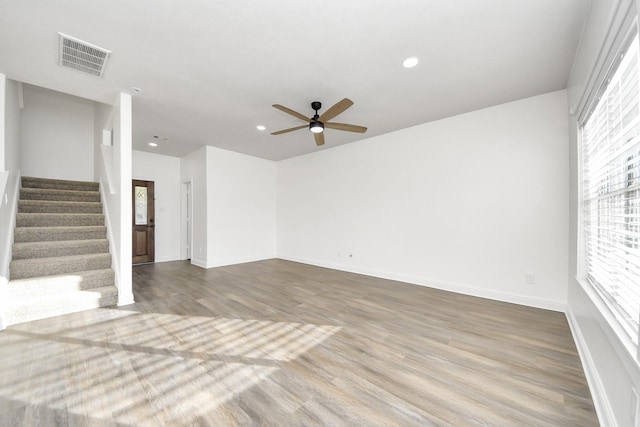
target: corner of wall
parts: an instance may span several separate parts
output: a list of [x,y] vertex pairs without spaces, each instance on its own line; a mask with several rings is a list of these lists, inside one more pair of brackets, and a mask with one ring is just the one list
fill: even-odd
[[[120,93],[111,107],[104,105],[96,104],[94,111],[94,147],[102,147],[103,129],[113,129],[113,146],[105,147],[109,150],[95,149],[94,155],[96,179],[100,184],[101,193],[110,242],[110,249],[112,256],[112,264],[116,277],[116,286],[118,290],[118,305],[127,305],[133,303],[131,259],[132,248],[131,233],[131,196],[132,120],[131,95]],[[103,157],[112,155],[111,162]]]
[[191,260],[191,264],[203,268],[209,268],[205,260],[198,259],[196,258],[192,258]]

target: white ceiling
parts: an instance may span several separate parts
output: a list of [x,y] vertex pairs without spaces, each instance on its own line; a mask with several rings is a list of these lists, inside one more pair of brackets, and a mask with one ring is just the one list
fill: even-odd
[[[497,104],[565,88],[590,0],[361,0],[357,1],[335,0],[188,0],[100,0],[1,0],[0,5],[0,69],[8,78],[111,104],[118,91],[130,92],[132,85],[144,89],[142,95],[134,95],[134,149],[181,157],[205,144],[273,160],[284,159]],[[368,126],[365,135],[327,129],[325,147],[315,147],[312,134],[305,129],[274,137],[269,132],[299,125],[300,121],[270,107],[277,102],[311,117],[310,101],[319,100],[325,109],[346,96],[356,104],[332,121]],[[102,79],[57,66],[58,31],[113,51]],[[400,64],[408,56],[417,56],[421,62],[414,69],[404,69]],[[155,134],[169,138],[154,150],[147,145]],[[257,124],[266,125],[267,131],[256,131]]]

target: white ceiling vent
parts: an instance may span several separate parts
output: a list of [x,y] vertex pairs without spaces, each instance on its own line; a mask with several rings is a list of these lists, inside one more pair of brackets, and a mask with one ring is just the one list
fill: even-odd
[[106,64],[111,52],[107,50],[77,39],[59,32],[59,65],[81,71],[102,78]]

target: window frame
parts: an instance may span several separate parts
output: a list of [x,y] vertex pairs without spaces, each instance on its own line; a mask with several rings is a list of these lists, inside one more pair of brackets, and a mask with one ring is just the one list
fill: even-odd
[[610,42],[608,52],[601,52],[599,63],[595,66],[587,87],[581,100],[582,107],[577,118],[577,187],[578,192],[577,217],[577,264],[576,279],[593,302],[625,349],[633,357],[637,364],[640,364],[640,326],[633,339],[629,332],[629,327],[621,322],[618,318],[618,314],[613,311],[609,302],[598,286],[594,285],[588,277],[587,270],[586,244],[584,204],[584,173],[583,130],[586,123],[607,88],[607,83],[619,68],[622,61],[622,54],[626,52],[636,36],[640,34],[640,26],[634,1],[634,7],[630,8],[624,18],[620,29]]

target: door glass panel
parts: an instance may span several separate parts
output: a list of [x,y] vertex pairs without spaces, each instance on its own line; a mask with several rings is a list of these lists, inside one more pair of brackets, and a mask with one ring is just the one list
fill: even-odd
[[135,186],[135,225],[147,225],[147,188],[140,186]]

